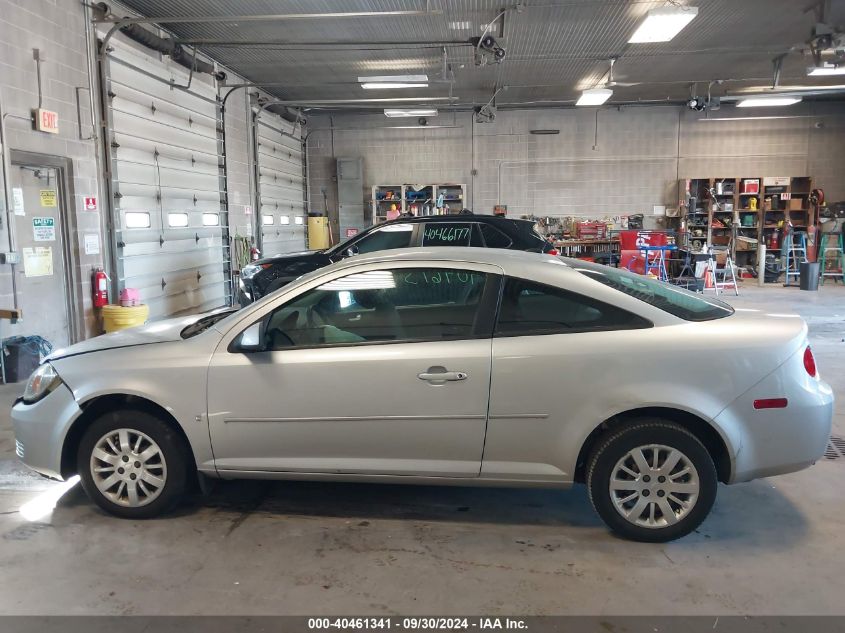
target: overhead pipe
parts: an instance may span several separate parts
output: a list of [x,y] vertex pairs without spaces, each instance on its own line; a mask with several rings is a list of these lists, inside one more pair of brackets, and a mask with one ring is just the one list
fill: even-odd
[[166,24],[188,23],[192,24],[217,23],[265,22],[322,19],[393,17],[426,16],[441,15],[443,10],[435,9],[425,10],[364,11],[352,12],[275,14],[257,15],[253,14],[247,15],[188,16],[167,16],[132,18],[124,19],[107,15],[94,21],[98,23],[110,23],[141,24],[145,23]]
[[171,38],[163,38],[136,24],[129,23],[120,27],[119,31],[134,41],[151,49],[168,56],[175,62],[192,71],[212,75],[215,79],[222,81],[226,79],[226,74],[215,69],[214,65],[200,59],[196,59],[196,51],[192,54],[188,53],[181,45]]

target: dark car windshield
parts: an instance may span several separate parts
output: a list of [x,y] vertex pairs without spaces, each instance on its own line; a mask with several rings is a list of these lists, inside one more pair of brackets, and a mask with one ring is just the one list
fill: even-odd
[[707,321],[725,317],[734,313],[734,309],[729,305],[716,299],[701,296],[673,285],[630,272],[626,270],[612,268],[588,262],[578,261],[569,264],[578,272],[592,279],[685,320],[692,321]]

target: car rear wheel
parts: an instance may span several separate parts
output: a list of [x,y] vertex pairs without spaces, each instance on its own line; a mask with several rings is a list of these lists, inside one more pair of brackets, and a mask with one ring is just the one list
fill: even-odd
[[715,500],[717,484],[717,475],[713,461],[704,445],[690,432],[673,422],[658,420],[641,420],[612,432],[600,441],[588,464],[587,481],[591,502],[599,515],[613,531],[629,539],[648,542],[663,542],[682,537],[698,527],[708,514]]
[[79,446],[77,464],[83,487],[90,498],[104,510],[119,517],[140,519],[155,517],[172,509],[181,498],[186,488],[188,462],[181,438],[162,420],[146,412],[124,409],[108,413],[95,420],[84,434]]

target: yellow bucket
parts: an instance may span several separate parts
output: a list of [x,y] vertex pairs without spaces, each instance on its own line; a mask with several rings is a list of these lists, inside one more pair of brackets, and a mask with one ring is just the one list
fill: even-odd
[[149,315],[149,306],[142,304],[137,306],[125,307],[118,305],[107,305],[102,308],[104,327],[106,333],[117,331],[141,325],[145,323]]

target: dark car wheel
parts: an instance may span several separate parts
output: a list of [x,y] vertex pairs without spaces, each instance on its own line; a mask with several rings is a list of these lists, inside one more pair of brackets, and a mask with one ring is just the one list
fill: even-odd
[[612,432],[601,441],[588,462],[587,483],[591,501],[596,511],[610,528],[623,537],[643,542],[663,542],[682,537],[698,527],[711,510],[716,495],[717,475],[713,460],[705,447],[693,434],[674,422],[659,420],[639,420]]
[[86,431],[80,443],[77,456],[77,466],[83,487],[90,498],[104,510],[119,517],[138,519],[155,517],[172,509],[182,497],[188,481],[188,460],[184,443],[174,430],[160,419],[146,412],[128,409],[123,409],[107,413],[95,420]]

